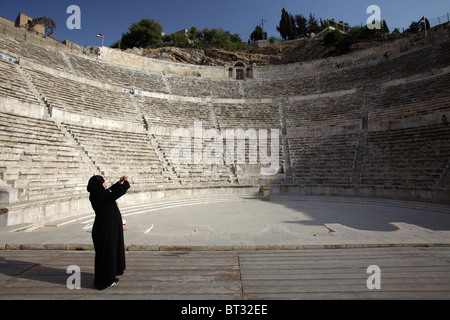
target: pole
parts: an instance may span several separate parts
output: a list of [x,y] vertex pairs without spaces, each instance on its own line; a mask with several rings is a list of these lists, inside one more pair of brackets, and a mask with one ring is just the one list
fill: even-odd
[[104,35],[102,34],[97,34],[97,37],[100,37],[102,40],[101,39],[102,43],[102,48],[104,44]]
[[425,16],[424,17],[425,31],[425,36],[427,36],[427,20]]

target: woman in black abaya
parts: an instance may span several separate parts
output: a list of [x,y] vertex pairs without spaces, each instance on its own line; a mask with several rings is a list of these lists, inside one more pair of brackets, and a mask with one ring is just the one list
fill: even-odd
[[95,212],[95,219],[92,231],[92,236],[95,252],[95,273],[94,286],[100,290],[104,289],[117,284],[119,280],[117,276],[123,274],[125,269],[125,255],[122,217],[115,200],[124,195],[130,187],[127,176],[120,177],[120,180],[108,189],[106,189],[105,182],[102,176],[94,176],[90,178],[87,189],[90,194],[89,200]]

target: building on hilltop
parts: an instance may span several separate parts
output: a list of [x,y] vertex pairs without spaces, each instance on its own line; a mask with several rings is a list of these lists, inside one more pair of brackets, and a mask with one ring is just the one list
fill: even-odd
[[[20,12],[16,19],[15,23],[15,27],[28,29],[27,28],[27,24],[28,25],[32,22],[34,18],[28,15]],[[45,35],[45,24],[41,23],[34,26],[33,29],[34,32],[39,35]]]
[[[21,28],[28,30],[27,26],[32,22],[34,18],[28,15],[21,12],[22,13],[19,13],[15,21],[14,22],[7,19],[3,17],[0,17],[0,22],[1,22],[12,27]],[[33,28],[33,32],[34,32],[38,35],[46,36],[45,35],[45,27],[44,23],[38,23],[40,24],[36,24]]]
[[172,34],[178,34],[183,36],[188,37],[189,33],[190,32],[186,29],[181,29],[183,30],[178,31]]

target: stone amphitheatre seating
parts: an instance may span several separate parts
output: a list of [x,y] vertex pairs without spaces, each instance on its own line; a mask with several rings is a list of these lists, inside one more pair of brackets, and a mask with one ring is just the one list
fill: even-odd
[[[92,174],[103,174],[111,183],[127,172],[134,183],[135,199],[166,190],[188,190],[226,187],[230,189],[265,184],[275,184],[283,186],[318,186],[318,194],[341,194],[339,187],[360,190],[376,187],[387,190],[391,187],[404,188],[403,198],[447,202],[450,194],[450,150],[447,145],[450,137],[450,128],[442,126],[440,119],[443,113],[450,115],[450,61],[448,36],[427,41],[413,39],[388,58],[374,58],[370,48],[367,54],[373,58],[366,60],[357,54],[342,57],[347,63],[340,69],[333,66],[340,57],[313,62],[266,69],[259,74],[256,66],[253,79],[238,80],[226,78],[226,66],[222,77],[195,76],[195,66],[191,66],[187,75],[174,64],[165,71],[152,71],[145,68],[125,66],[113,61],[106,61],[100,56],[45,47],[0,35],[0,52],[19,59],[18,65],[0,58],[0,141],[2,149],[0,160],[0,179],[18,192],[18,204],[61,197],[80,197],[85,201],[76,208],[87,210],[85,185]],[[251,134],[266,130],[269,136],[267,142],[268,154],[273,141],[271,130],[278,132],[278,168],[267,176],[263,176],[260,144],[258,140],[247,136],[244,150],[238,149],[238,141],[234,140],[233,148],[225,141],[218,147],[206,136],[199,140],[191,133],[196,122],[218,134],[239,130]],[[172,134],[179,128],[186,129],[184,137],[191,160],[178,163],[171,157],[177,146]],[[222,148],[214,163],[196,163],[193,154],[198,143],[205,149]],[[41,221],[55,218],[33,213],[30,218],[15,218],[13,223],[0,217],[0,224]],[[379,196],[377,192],[371,191],[364,196]],[[381,196],[399,197],[386,191]],[[326,190],[327,186],[337,187],[331,192]],[[16,212],[19,216],[24,209],[20,207]],[[257,76],[267,71],[269,76]],[[430,189],[437,193],[429,196]]]
[[[261,162],[260,155],[260,145],[258,142],[258,131],[255,130],[255,140],[246,135],[244,140],[234,137],[231,141],[226,139],[224,131],[221,142],[207,137],[201,138],[170,135],[154,135],[157,143],[169,165],[173,167],[174,172],[180,181],[181,185],[202,185],[209,186],[220,185],[224,186],[263,180],[261,177],[260,167],[264,167],[269,168],[272,163],[267,164],[267,160]],[[277,146],[280,148],[276,161],[281,167],[284,162],[284,149],[280,138]],[[267,131],[266,151],[263,155],[271,156],[271,132]],[[200,164],[196,162],[195,153],[200,147],[201,151],[196,156],[201,158]],[[270,178],[280,184],[280,177],[275,174]]]
[[132,105],[129,94],[99,87],[60,76],[60,77],[41,71],[25,68],[26,72],[30,74],[33,82],[42,96],[51,107],[70,112],[82,114],[89,114],[101,118],[110,119],[125,120],[131,122],[141,122],[141,117]]
[[289,146],[294,183],[305,184],[350,184],[353,172],[356,148],[358,143],[358,136],[353,134],[346,135],[316,136],[311,137],[289,138]]
[[370,132],[368,136],[366,151],[362,165],[361,184],[396,186],[404,186],[408,185],[422,187],[439,186],[439,182],[443,171],[450,159],[450,148],[445,147],[448,143],[450,136],[450,128],[442,126],[443,125],[439,124],[424,126],[377,132]]
[[248,102],[244,103],[215,103],[214,108],[220,128],[281,128],[281,118],[277,103],[257,103]]
[[[441,125],[438,116],[449,111],[448,89],[450,84],[450,73],[430,75],[424,78],[382,88],[369,94],[368,101],[370,108],[369,130],[364,160],[362,164],[361,183],[365,184],[382,185],[434,186],[435,187],[448,186],[445,171],[450,159],[450,149],[445,146],[450,134],[449,128]],[[407,126],[401,124],[408,121],[413,123]],[[435,119],[430,123],[426,123],[428,118]]]
[[[234,175],[230,166],[226,165],[221,156],[213,160],[208,158],[208,162],[200,161],[197,163],[194,157],[196,150],[196,143],[203,145],[198,157],[203,157],[204,148],[210,147],[215,151],[215,146],[210,146],[211,142],[207,139],[200,139],[188,136],[189,137],[162,135],[155,135],[157,146],[162,152],[164,156],[173,168],[176,175],[180,181],[181,185],[191,185],[200,183],[206,185],[229,185],[236,180]],[[212,150],[209,154],[216,155]]]
[[48,48],[35,44],[25,41],[17,39],[13,39],[4,35],[0,34],[0,52],[4,52],[16,55],[20,52],[20,56],[28,60],[47,66],[56,70],[61,70],[63,71],[68,70],[68,66],[64,58],[63,54],[57,50],[52,49]]
[[208,105],[204,102],[199,101],[195,102],[175,100],[170,100],[158,98],[154,98],[145,96],[137,96],[136,99],[145,118],[148,124],[160,126],[179,127],[187,127],[194,126],[194,122],[197,121],[201,122],[203,127],[210,128],[214,127],[211,117],[211,111]]
[[69,143],[61,131],[52,120],[26,117],[2,112],[0,116],[0,144],[2,151],[0,161],[0,166],[2,170],[2,179],[18,190],[18,201],[25,201],[71,195],[85,190],[86,179],[89,175],[88,169],[82,160],[80,152],[77,147]]
[[175,95],[194,97],[201,97],[210,96],[224,98],[239,98],[243,96],[241,86],[241,82],[230,79],[220,79],[196,77],[188,77],[180,75],[168,74],[166,76],[166,80],[171,90],[171,93]]
[[148,136],[144,133],[136,133],[119,131],[64,124],[77,142],[85,151],[95,165],[100,168],[104,176],[112,183],[117,180],[124,174],[128,174],[133,181],[138,187],[153,186],[172,183],[169,176],[164,168],[162,163],[151,144]]
[[307,73],[286,77],[282,73],[267,79],[249,79],[243,82],[244,92],[244,97],[253,98],[260,98],[280,96],[299,96],[309,95],[361,88],[365,85],[373,85],[380,84],[390,81],[416,75],[421,73],[428,72],[434,68],[439,68],[448,67],[450,60],[447,53],[450,46],[448,42],[437,43],[432,49],[429,46],[416,48],[388,59],[378,59],[374,61],[360,62],[356,63],[351,60],[341,68],[335,68],[331,60],[325,59],[317,68],[317,72],[312,73]]
[[243,83],[245,95],[245,97],[252,98],[262,98],[280,96],[294,96],[315,93],[319,92],[319,77],[316,75],[304,75],[297,77],[274,79],[249,79]]
[[16,67],[13,63],[0,59],[0,97],[13,98],[21,102],[26,103],[36,103],[37,99],[30,91],[25,82],[21,77]]
[[115,84],[128,89],[133,89],[144,90],[154,92],[168,93],[168,89],[161,73],[142,70],[135,68],[125,67],[105,62],[99,59],[95,60],[79,55],[69,54],[68,59],[76,73],[86,78],[106,83]]
[[384,88],[380,88],[379,92],[375,92],[369,95],[368,102],[371,108],[371,118],[376,120],[381,119],[399,119],[416,115],[425,115],[435,112],[445,112],[448,107],[448,89],[450,86],[450,73],[443,73],[430,76],[425,78],[398,84]]
[[289,127],[296,127],[310,124],[327,123],[331,125],[337,122],[345,122],[350,123],[355,121],[360,122],[361,120],[361,110],[364,104],[364,94],[362,90],[355,91],[357,90],[338,95],[327,95],[319,96],[315,95],[309,96],[304,96],[304,98],[290,103],[285,107],[286,119],[286,125]]

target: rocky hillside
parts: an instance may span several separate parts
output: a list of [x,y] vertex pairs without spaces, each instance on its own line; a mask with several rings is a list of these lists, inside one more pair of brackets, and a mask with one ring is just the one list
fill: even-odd
[[[162,60],[196,65],[221,66],[229,65],[237,61],[243,61],[247,64],[251,64],[255,63],[259,66],[292,63],[320,59],[330,56],[340,54],[336,47],[324,45],[323,35],[318,35],[311,39],[302,39],[291,41],[277,41],[273,43],[269,43],[269,41],[260,41],[247,45],[245,51],[236,52],[223,50],[218,48],[208,48],[204,50],[199,49],[187,48],[165,47],[153,49],[141,49],[135,48],[129,51],[139,55]],[[401,35],[394,37],[390,35],[389,36],[352,43],[348,52],[352,52],[374,46],[397,39]]]

